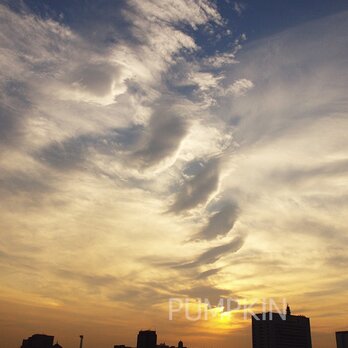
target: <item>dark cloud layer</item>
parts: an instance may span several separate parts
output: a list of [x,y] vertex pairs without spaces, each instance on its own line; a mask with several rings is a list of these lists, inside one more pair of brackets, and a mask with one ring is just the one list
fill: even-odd
[[201,164],[201,168],[199,172],[193,177],[188,179],[183,185],[180,192],[176,196],[174,204],[171,206],[170,211],[177,213],[196,207],[198,204],[203,203],[209,198],[210,194],[217,190],[219,181],[220,162],[220,158],[212,158],[206,162]]
[[41,161],[59,170],[65,171],[77,168],[83,163],[87,155],[88,147],[89,143],[86,137],[77,137],[68,139],[62,142],[54,142],[44,148],[38,155]]
[[208,250],[203,253],[197,258],[196,262],[200,264],[210,264],[215,262],[221,258],[223,256],[228,253],[234,253],[236,252],[243,246],[244,242],[244,238],[241,236],[237,236],[230,242],[226,244],[215,247]]
[[196,277],[197,280],[201,280],[206,279],[211,276],[216,274],[222,269],[220,268],[215,268],[213,269],[212,269],[199,273]]
[[53,142],[41,150],[37,155],[40,160],[59,170],[75,169],[88,159],[92,153],[99,153],[125,163],[129,166],[141,168],[145,168],[157,164],[169,156],[173,155],[179,146],[188,129],[188,123],[181,117],[174,114],[164,114],[157,114],[152,117],[147,127],[134,125],[127,128],[112,129],[103,134],[86,134],[72,137],[60,142]]
[[119,69],[107,63],[91,63],[89,64],[85,64],[77,68],[70,74],[68,79],[70,83],[77,84],[81,88],[94,95],[98,97],[102,97],[110,93],[113,84],[115,79],[119,76]]
[[76,272],[66,269],[59,269],[54,272],[61,277],[68,279],[77,280],[84,283],[89,287],[95,287],[110,286],[116,283],[118,279],[115,276],[111,275],[104,275],[89,273]]
[[[14,174],[5,171],[0,174],[0,193],[2,197],[7,197],[14,196],[20,194],[23,196],[26,195],[31,198],[31,204],[34,205],[35,199],[52,192],[53,190],[52,186],[47,176],[43,179],[43,177],[34,176],[30,173],[18,173]],[[38,205],[42,203],[41,200],[37,200]]]
[[20,118],[19,118],[17,113],[14,110],[7,106],[4,106],[0,105],[0,142],[4,144],[5,143],[9,143],[14,135],[15,131],[16,133],[18,123]]
[[26,84],[22,82],[14,80],[10,80],[1,85],[0,86],[1,91],[0,102],[0,143],[10,145],[8,144],[13,144],[17,141],[19,136],[23,133],[23,120],[25,120],[26,113],[31,106],[30,102],[27,95],[28,93]]
[[[112,129],[103,134],[92,133],[84,134],[66,139],[60,142],[52,142],[37,153],[37,158],[49,165],[59,170],[69,170],[78,168],[89,160],[92,153],[98,153],[106,156],[110,156],[115,160],[126,160],[126,157],[136,148],[144,128],[141,126],[132,126],[127,128]],[[128,161],[128,165],[133,164]]]
[[227,234],[233,227],[238,217],[238,206],[234,203],[228,201],[219,211],[214,213],[210,216],[207,224],[201,230],[196,236],[196,238],[201,239],[211,240],[219,236],[223,236]]
[[132,159],[144,167],[152,166],[169,156],[174,154],[187,132],[189,125],[183,117],[169,111],[165,108],[161,108],[154,113],[154,114],[151,118],[146,130],[143,135],[142,143],[142,148],[136,151],[132,155]]
[[208,264],[212,264],[219,260],[219,259],[227,254],[236,252],[243,246],[244,242],[244,238],[241,236],[236,236],[231,242],[215,247],[211,248],[199,255],[194,261],[178,264],[173,267],[180,269],[187,269],[199,266]]

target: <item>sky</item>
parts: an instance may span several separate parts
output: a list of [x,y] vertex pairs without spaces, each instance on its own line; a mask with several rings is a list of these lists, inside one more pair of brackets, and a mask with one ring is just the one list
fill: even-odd
[[0,347],[17,348],[23,339],[35,333],[53,334],[64,348],[78,347],[80,333],[85,335],[85,348],[107,348],[119,343],[134,346],[139,329],[156,329],[159,341],[174,345],[181,339],[190,348],[251,347],[250,319],[244,320],[238,311],[225,311],[206,320],[188,321],[180,311],[171,322],[168,317],[169,298],[189,299],[191,310],[200,307],[195,298],[207,298],[214,304],[220,298],[233,298],[240,304],[251,305],[255,299],[274,299],[278,304],[285,298],[293,312],[311,317],[312,339],[314,348],[335,348],[334,331],[347,330],[348,292],[347,257],[348,165],[348,3],[340,0],[295,1],[169,0],[42,0],[12,1],[0,0],[0,273]]

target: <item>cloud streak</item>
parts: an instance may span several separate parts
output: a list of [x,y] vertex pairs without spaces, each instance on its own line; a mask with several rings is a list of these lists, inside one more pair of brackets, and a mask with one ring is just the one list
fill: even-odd
[[187,269],[199,266],[213,264],[221,258],[227,254],[232,254],[237,252],[243,246],[244,242],[244,237],[240,236],[236,236],[231,242],[211,248],[207,250],[197,257],[194,261],[190,262],[182,263],[174,266],[175,268],[182,269]]
[[200,162],[199,165],[198,173],[184,181],[180,191],[177,194],[174,202],[170,209],[171,212],[179,213],[185,210],[194,208],[199,204],[205,203],[208,199],[211,194],[216,191],[218,187],[219,180],[220,158],[213,158],[205,162]]
[[152,115],[146,130],[143,133],[143,139],[140,140],[139,149],[132,153],[131,156],[136,163],[140,163],[144,168],[155,164],[175,153],[178,149],[181,142],[187,133],[189,125],[185,118],[172,112],[165,107],[162,107]]
[[209,217],[208,222],[200,231],[196,236],[196,238],[210,240],[214,239],[219,236],[225,236],[233,227],[238,217],[239,211],[238,206],[234,203],[230,202],[223,205],[219,211],[215,212]]

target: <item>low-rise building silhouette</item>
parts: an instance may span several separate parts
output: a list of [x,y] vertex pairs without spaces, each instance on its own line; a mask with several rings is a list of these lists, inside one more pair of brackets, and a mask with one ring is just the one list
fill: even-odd
[[270,313],[272,312],[256,314],[252,319],[252,334],[253,348],[312,348],[310,326],[310,322],[309,318],[302,316],[292,315],[288,305],[286,314]]
[[340,332],[336,332],[336,338],[337,348],[348,348],[348,331],[338,331]]
[[[137,341],[137,347],[135,348],[186,348],[181,340],[178,343],[178,347],[172,346],[167,345],[165,342],[157,344],[157,335],[156,331],[148,330],[142,330],[138,332]],[[132,347],[124,345],[125,344],[117,344],[119,345],[114,345],[114,348],[132,348]]]
[[47,335],[43,334],[35,334],[30,337],[26,339],[23,340],[21,348],[62,348],[58,343],[54,344],[54,336]]
[[158,343],[157,348],[176,348],[168,345],[164,342],[159,344]]
[[177,347],[175,346],[170,346],[165,343],[161,343],[157,345],[157,348],[187,348],[185,347],[184,346],[182,341],[180,341],[179,340],[178,345]]

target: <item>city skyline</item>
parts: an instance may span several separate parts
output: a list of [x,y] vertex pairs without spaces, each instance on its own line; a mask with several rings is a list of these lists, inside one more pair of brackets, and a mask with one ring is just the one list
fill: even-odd
[[347,217],[348,207],[348,1],[335,0],[0,0],[0,348],[17,348],[20,340],[37,332],[53,333],[64,348],[74,348],[80,333],[85,337],[85,348],[108,348],[117,343],[132,344],[135,329],[152,328],[161,333],[161,340],[175,342],[181,337],[188,348],[251,348],[250,323],[244,316],[245,308],[253,307],[255,313],[262,312],[263,302],[277,304],[280,309],[289,302],[294,313],[303,313],[311,319],[312,348],[335,348],[335,332],[347,331],[348,293]]
[[[291,310],[288,303],[286,309],[281,311],[266,312],[266,308],[261,313],[252,313],[249,319],[251,332],[252,348],[312,348],[311,335],[310,318],[303,315],[294,315]],[[178,341],[177,346],[168,344],[164,341],[158,341],[158,335],[156,330],[149,329],[145,330],[141,329],[137,334],[136,345],[118,344],[113,345],[114,348],[187,348],[181,339]],[[43,334],[34,334],[30,337],[24,339],[21,348],[63,348],[58,342],[58,338],[55,343],[54,336]],[[348,331],[340,331],[335,333],[336,338],[337,348],[346,348],[348,345]],[[84,348],[84,335],[79,335],[80,340],[79,348]]]

